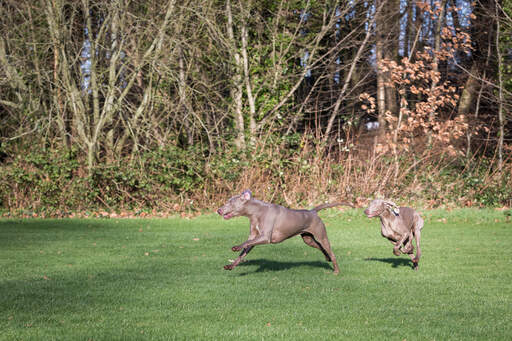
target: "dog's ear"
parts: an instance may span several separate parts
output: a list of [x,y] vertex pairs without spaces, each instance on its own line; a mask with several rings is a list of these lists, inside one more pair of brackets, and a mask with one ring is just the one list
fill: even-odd
[[250,200],[252,198],[252,194],[250,190],[248,189],[247,189],[243,191],[241,195],[241,198],[245,200]]
[[390,201],[384,201],[384,204],[390,211],[392,213],[396,216],[399,216],[399,207],[394,202]]

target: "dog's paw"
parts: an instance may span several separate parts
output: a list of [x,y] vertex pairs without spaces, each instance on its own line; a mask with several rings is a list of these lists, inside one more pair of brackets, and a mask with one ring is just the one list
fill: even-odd
[[400,251],[397,249],[393,249],[393,254],[396,256],[400,256]]
[[408,254],[412,252],[413,250],[413,248],[410,244],[409,246],[403,247],[402,246],[401,250],[404,254]]
[[227,265],[225,265],[224,268],[226,270],[232,270],[234,266],[231,264]]
[[242,250],[242,247],[238,245],[237,246],[233,246],[232,249],[233,252],[236,252]]

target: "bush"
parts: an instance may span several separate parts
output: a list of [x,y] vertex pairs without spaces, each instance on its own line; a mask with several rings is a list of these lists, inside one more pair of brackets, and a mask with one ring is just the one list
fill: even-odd
[[270,136],[266,146],[254,146],[243,153],[232,148],[218,150],[211,154],[206,149],[199,147],[183,148],[171,145],[142,153],[135,161],[122,158],[113,163],[96,165],[89,173],[77,150],[65,151],[50,149],[34,149],[6,160],[0,170],[0,203],[4,209],[52,212],[76,211],[102,209],[113,211],[126,210],[188,211],[214,207],[231,195],[245,188],[251,188],[258,198],[289,206],[306,207],[324,201],[353,200],[364,206],[366,199],[378,196],[390,197],[397,201],[429,207],[444,206],[489,206],[510,205],[512,201],[512,184],[509,176],[511,164],[501,173],[494,171],[494,165],[483,157],[476,165],[468,165],[465,161],[448,158],[419,159],[407,157],[390,157],[385,154],[376,156],[371,160],[363,153],[322,153],[312,137],[304,135],[283,138]]

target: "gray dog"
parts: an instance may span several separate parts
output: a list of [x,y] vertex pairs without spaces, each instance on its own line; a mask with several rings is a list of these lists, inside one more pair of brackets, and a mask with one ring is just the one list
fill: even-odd
[[[409,255],[413,263],[413,268],[417,271],[419,262],[421,255],[420,243],[421,235],[421,230],[424,226],[424,222],[420,215],[413,209],[408,207],[399,207],[391,201],[379,199],[374,199],[364,212],[368,218],[379,217],[381,221],[381,232],[382,236],[390,240],[393,245],[393,254],[399,256],[401,252]],[[413,253],[414,248],[412,244],[413,237],[416,241],[416,257]]]
[[339,273],[339,269],[336,258],[331,249],[324,224],[317,214],[319,210],[340,205],[352,205],[348,203],[344,203],[324,204],[316,207],[311,210],[294,210],[278,205],[264,202],[253,198],[251,191],[245,190],[244,192],[231,198],[220,208],[216,211],[225,219],[240,216],[245,216],[249,218],[250,222],[250,233],[247,241],[241,244],[232,247],[232,251],[236,252],[242,250],[238,258],[231,264],[224,266],[224,269],[231,270],[236,267],[247,254],[251,251],[254,246],[262,244],[279,243],[289,238],[300,234],[306,244],[312,247],[319,249],[325,256],[327,261],[333,262],[335,274]]

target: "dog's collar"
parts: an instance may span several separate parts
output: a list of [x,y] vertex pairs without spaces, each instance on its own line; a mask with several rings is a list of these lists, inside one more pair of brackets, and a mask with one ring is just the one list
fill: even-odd
[[400,210],[398,206],[396,205],[392,205],[388,204],[387,207],[388,205],[388,209],[392,214],[393,212],[393,215],[398,217],[400,213]]

